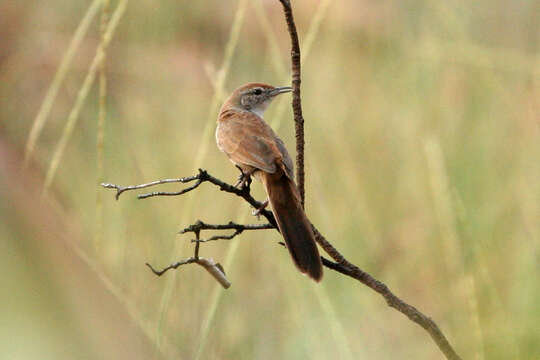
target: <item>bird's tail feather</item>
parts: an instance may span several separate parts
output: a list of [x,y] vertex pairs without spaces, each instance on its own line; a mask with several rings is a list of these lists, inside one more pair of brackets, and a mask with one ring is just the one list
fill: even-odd
[[278,226],[293,260],[298,269],[316,281],[321,281],[323,274],[321,259],[315,242],[315,238],[309,221],[301,205],[299,194],[295,183],[284,175],[280,176],[276,174],[272,174],[264,173],[263,180],[273,212],[277,222]]

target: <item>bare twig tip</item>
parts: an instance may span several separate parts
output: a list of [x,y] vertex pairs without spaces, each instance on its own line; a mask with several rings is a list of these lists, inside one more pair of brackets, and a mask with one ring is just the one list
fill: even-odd
[[163,274],[153,268],[149,263],[145,263],[145,264],[155,275],[160,276]]
[[[412,306],[408,304],[392,293],[388,287],[350,262],[324,238],[322,234],[313,226],[317,242],[332,258],[335,262],[322,258],[323,264],[327,267],[357,280],[377,292],[387,301],[388,305],[394,308],[425,329],[448,359],[460,359],[439,328],[431,319]],[[154,269],[150,264],[146,264],[154,274],[160,276],[170,269],[176,269],[183,264],[196,263],[204,268],[226,289],[232,284],[227,280],[222,266],[211,259],[206,259],[198,256],[200,242],[220,239],[229,240],[246,230],[277,229],[276,221],[271,211],[264,209],[259,213],[268,220],[268,224],[258,225],[247,225],[232,223],[215,225],[204,223],[200,220],[179,232],[183,234],[189,232],[196,233],[195,256],[170,265],[159,271]],[[288,28],[291,39],[291,57],[293,96],[293,109],[295,124],[297,181],[302,205],[304,205],[305,192],[304,187],[305,178],[304,169],[304,119],[302,114],[300,90],[301,75],[300,66],[300,48],[290,0],[279,0],[283,7]],[[182,195],[197,188],[202,182],[210,182],[216,186],[222,191],[238,196],[257,209],[261,208],[262,204],[251,196],[249,187],[238,188],[212,176],[206,170],[199,168],[199,174],[185,178],[160,180],[150,183],[133,186],[121,187],[111,184],[101,184],[107,188],[115,188],[117,191],[116,198],[124,191],[144,188],[165,183],[177,182],[186,183],[197,180],[194,184],[178,192],[172,193],[159,192],[139,195],[139,199],[155,196],[165,196]],[[199,235],[202,230],[235,230],[231,235],[217,235],[205,240],[199,239]],[[286,244],[279,242],[282,246]]]

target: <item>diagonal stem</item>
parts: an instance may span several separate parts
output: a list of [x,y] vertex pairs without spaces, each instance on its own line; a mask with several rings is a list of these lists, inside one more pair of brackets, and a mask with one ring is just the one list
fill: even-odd
[[52,183],[59,166],[69,140],[73,132],[79,117],[80,112],[86,100],[88,94],[94,82],[96,75],[105,56],[105,51],[110,43],[120,21],[126,11],[128,0],[121,0],[114,11],[103,35],[103,39],[96,51],[96,54],[90,66],[86,76],[76,98],[75,103],[69,114],[60,139],[57,144],[47,170],[42,192],[42,198],[46,195]]
[[283,8],[291,40],[291,59],[292,81],[292,103],[295,125],[296,151],[297,185],[300,194],[302,207],[304,207],[305,201],[305,191],[304,152],[305,143],[304,138],[304,119],[302,113],[300,90],[301,78],[301,67],[300,63],[301,57],[298,36],[293,16],[291,5],[289,0],[280,0]]
[[[312,223],[312,226],[316,240],[325,251],[335,262],[322,257],[323,265],[335,271],[357,280],[383,296],[388,305],[399,311],[428,332],[439,348],[445,355],[447,359],[456,360],[461,359],[452,347],[436,323],[430,318],[413,306],[407,303],[397,296],[383,283],[347,260],[319,231]],[[199,174],[181,179],[198,180],[198,182],[209,182],[223,191],[240,197],[255,208],[260,208],[262,203],[257,200],[245,189],[239,189],[211,175],[206,171],[199,168]],[[233,229],[237,231],[243,227],[251,226],[232,223],[216,225],[208,224],[199,221],[189,227],[181,231],[181,233],[192,232],[196,233],[206,229],[218,230],[227,229]],[[278,231],[273,213],[266,209],[262,209],[259,214],[267,219],[268,224],[258,225],[261,229],[274,228]],[[112,184],[104,184],[107,188],[131,190],[139,189],[163,183],[163,179],[151,183],[124,187]],[[175,268],[173,263],[169,268]],[[200,239],[197,244],[201,243]]]

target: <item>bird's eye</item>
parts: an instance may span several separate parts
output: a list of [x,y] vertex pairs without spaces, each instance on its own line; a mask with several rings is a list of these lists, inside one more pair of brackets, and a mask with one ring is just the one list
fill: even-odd
[[258,88],[254,90],[254,94],[257,95],[258,95],[262,94],[262,90],[259,88]]

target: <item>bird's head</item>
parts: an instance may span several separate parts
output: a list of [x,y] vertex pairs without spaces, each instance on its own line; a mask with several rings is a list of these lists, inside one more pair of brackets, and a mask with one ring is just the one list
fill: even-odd
[[267,84],[259,83],[248,83],[236,89],[224,104],[229,106],[252,112],[261,117],[268,106],[275,97],[280,94],[292,91],[292,88],[288,86],[284,87],[275,87]]

